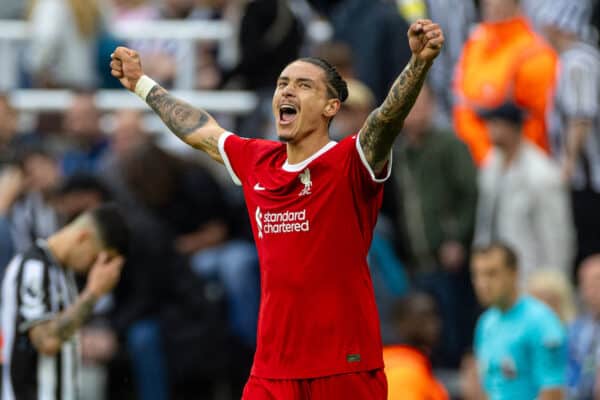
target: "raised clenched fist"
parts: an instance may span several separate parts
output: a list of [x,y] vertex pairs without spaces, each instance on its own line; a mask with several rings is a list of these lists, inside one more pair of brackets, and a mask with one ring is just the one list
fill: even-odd
[[110,65],[111,69],[111,73],[115,78],[119,79],[120,83],[127,89],[134,92],[137,83],[143,73],[140,57],[136,51],[123,47],[117,47],[113,54],[111,56],[111,61]]
[[440,26],[427,19],[420,19],[411,25],[408,32],[409,45],[414,56],[418,59],[424,61],[432,61],[440,52],[444,43],[444,36]]

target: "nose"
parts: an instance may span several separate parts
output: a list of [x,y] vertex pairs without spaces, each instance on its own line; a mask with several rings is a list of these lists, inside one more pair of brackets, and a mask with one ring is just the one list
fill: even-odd
[[286,97],[290,97],[295,96],[295,93],[292,85],[288,83],[288,84],[283,87],[281,93],[282,91],[282,96]]

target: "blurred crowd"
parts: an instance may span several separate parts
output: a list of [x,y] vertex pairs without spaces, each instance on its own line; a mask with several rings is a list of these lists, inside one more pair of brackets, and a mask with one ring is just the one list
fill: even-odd
[[[600,0],[0,0],[0,19],[26,19],[31,37],[19,53],[18,88],[72,89],[74,98],[64,112],[22,112],[15,107],[10,91],[0,95],[0,267],[40,237],[47,237],[80,213],[104,202],[116,202],[126,210],[134,241],[119,286],[97,306],[94,318],[81,333],[85,371],[82,399],[237,399],[248,375],[254,348],[259,299],[258,261],[241,192],[205,156],[171,145],[167,134],[148,113],[127,109],[99,110],[95,91],[120,86],[109,74],[108,61],[115,46],[123,44],[139,50],[146,73],[169,89],[175,85],[181,57],[196,57],[193,90],[249,90],[258,97],[257,109],[246,116],[215,115],[225,126],[243,136],[274,138],[271,98],[277,76],[286,64],[303,55],[319,56],[333,63],[349,84],[349,97],[330,127],[335,141],[358,131],[371,110],[385,98],[388,89],[411,57],[406,35],[410,22],[427,17],[442,25],[447,41],[395,145],[393,167],[369,258],[380,313],[390,384],[390,399],[400,399],[408,386],[423,387],[423,399],[533,399],[524,394],[560,386],[569,399],[600,399],[600,189]],[[229,22],[235,33],[230,40],[194,43],[190,53],[182,53],[179,40],[138,39],[123,43],[114,32],[135,23],[158,21]],[[529,347],[512,358],[504,352],[506,330],[528,341],[537,341],[551,350],[564,347],[564,356],[528,358]],[[314,26],[325,23],[331,30],[317,35]],[[516,382],[524,379],[529,386],[521,391]]]

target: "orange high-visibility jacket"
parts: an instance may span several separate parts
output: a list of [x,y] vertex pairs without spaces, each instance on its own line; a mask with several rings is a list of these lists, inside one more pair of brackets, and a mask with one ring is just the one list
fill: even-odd
[[484,123],[475,112],[480,108],[497,106],[506,101],[513,101],[525,110],[527,114],[523,128],[524,135],[547,152],[549,148],[545,116],[551,98],[556,76],[558,58],[556,52],[531,28],[524,16],[505,21],[479,24],[466,42],[455,72],[454,87],[455,103],[453,115],[456,132],[469,147],[476,162],[480,165],[491,146],[487,130]]
[[388,382],[388,400],[449,400],[449,397],[444,387],[437,381],[433,375],[430,364],[426,357],[417,350],[407,346],[390,346],[384,348],[383,352],[385,368],[385,372]]

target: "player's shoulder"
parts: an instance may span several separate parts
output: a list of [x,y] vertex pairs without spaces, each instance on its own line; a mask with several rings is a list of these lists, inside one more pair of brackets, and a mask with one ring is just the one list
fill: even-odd
[[241,136],[237,134],[230,132],[224,132],[221,140],[226,143],[230,142],[240,144],[245,146],[249,146],[257,148],[268,149],[280,148],[285,147],[285,144],[277,141],[261,138],[254,138]]

